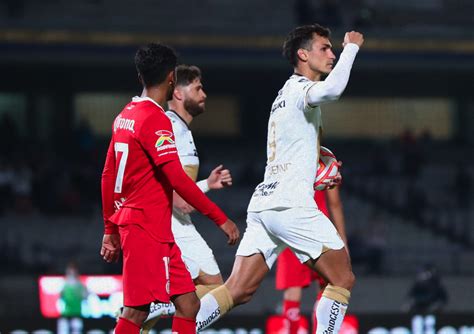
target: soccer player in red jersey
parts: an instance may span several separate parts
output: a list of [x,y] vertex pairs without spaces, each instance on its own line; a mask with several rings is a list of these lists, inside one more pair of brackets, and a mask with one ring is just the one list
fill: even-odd
[[171,220],[173,189],[194,208],[214,221],[228,237],[228,244],[235,244],[239,237],[239,231],[233,222],[212,202],[205,196],[183,170],[177,153],[171,124],[162,107],[172,96],[175,85],[176,54],[171,48],[158,44],[150,44],[137,50],[135,61],[139,79],[144,88],[141,97],[135,97],[116,118],[113,124],[111,140],[102,176],[102,198],[105,229],[101,251],[102,258],[109,263],[117,260],[122,249],[123,257],[124,309],[115,329],[116,334],[138,334],[141,326],[148,314],[151,303],[157,301],[174,303],[176,310],[172,326],[173,333],[195,333],[195,319],[200,303],[196,295],[193,281],[182,260],[180,251],[175,243],[171,228]]
[[[289,334],[297,334],[300,323],[300,306],[302,295],[302,289],[310,285],[313,280],[318,282],[320,291],[313,310],[312,320],[314,325],[315,319],[316,305],[327,282],[315,272],[305,265],[300,262],[291,250],[288,248],[279,255],[277,262],[276,277],[276,290],[284,290],[283,297],[283,305],[282,314],[288,322],[289,326]],[[315,199],[318,209],[324,213],[327,217],[331,218],[337,230],[347,247],[347,242],[343,209],[338,187],[324,191],[315,191]],[[313,332],[315,332],[315,326],[313,326]]]

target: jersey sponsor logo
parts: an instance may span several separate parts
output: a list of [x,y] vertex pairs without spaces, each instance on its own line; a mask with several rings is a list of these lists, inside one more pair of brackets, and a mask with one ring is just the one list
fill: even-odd
[[[172,145],[173,147],[175,146],[175,142],[173,139],[173,133],[169,131],[165,130],[161,130],[154,133],[158,136],[158,138],[155,144],[155,147],[159,148],[163,145],[167,143]],[[169,145],[164,145],[167,146]]]
[[286,172],[292,164],[290,163],[283,163],[285,164],[280,164],[267,166],[268,171],[270,175],[277,175],[277,174]]
[[267,184],[261,184],[256,187],[253,197],[262,196],[268,196],[272,195],[275,190],[279,184],[279,182],[278,181]]
[[124,118],[120,115],[115,119],[114,124],[114,132],[115,132],[120,129],[127,130],[132,132],[135,133],[134,129],[135,121],[135,120]]
[[157,147],[157,150],[158,152],[169,149],[173,149],[177,147],[173,144],[167,144],[169,145],[160,146],[162,147]]
[[282,101],[275,102],[272,106],[271,110],[271,114],[272,114],[277,110],[281,108],[283,108],[287,105],[286,104],[285,100],[280,100]]

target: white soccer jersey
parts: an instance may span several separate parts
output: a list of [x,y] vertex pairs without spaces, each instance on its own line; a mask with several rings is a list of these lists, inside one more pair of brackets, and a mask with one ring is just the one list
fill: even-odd
[[319,106],[313,107],[309,106],[305,100],[307,91],[316,83],[302,76],[292,75],[279,92],[272,106],[268,125],[267,148],[267,163],[263,182],[257,186],[250,202],[248,210],[256,212],[271,209],[297,207],[308,207],[315,208],[313,185],[316,173],[316,162],[318,158],[318,136],[322,128],[321,111]]
[[[199,233],[192,222],[190,215],[185,214],[173,207],[172,222],[172,230],[177,244],[181,250],[182,256],[187,268],[191,275],[192,279],[195,279],[203,272],[210,275],[217,275],[220,271],[212,251],[205,241]],[[192,134],[187,124],[178,114],[173,111],[167,111],[166,114],[171,121],[177,149],[181,164],[184,166],[193,166],[191,172],[197,176],[199,164],[199,159]],[[208,191],[207,180],[204,180],[197,183],[198,187],[204,192]]]
[[313,184],[316,176],[317,164],[319,157],[319,139],[322,128],[321,111],[319,105],[337,100],[345,89],[348,81],[352,65],[359,48],[356,44],[349,43],[345,46],[338,62],[325,81],[314,82],[305,77],[296,74],[291,76],[280,91],[272,106],[268,126],[267,149],[267,162],[263,182],[257,186],[248,207],[248,211],[253,212],[283,208],[315,208]]
[[[178,114],[173,111],[167,111],[166,114],[171,121],[173,130],[175,137],[175,141],[180,161],[183,166],[196,166],[197,169],[199,165],[199,159],[192,134],[187,124]],[[173,229],[173,233],[186,233],[187,229],[182,229],[174,220],[178,220],[181,225],[193,225],[189,214],[184,214],[178,210],[173,208],[172,225]]]

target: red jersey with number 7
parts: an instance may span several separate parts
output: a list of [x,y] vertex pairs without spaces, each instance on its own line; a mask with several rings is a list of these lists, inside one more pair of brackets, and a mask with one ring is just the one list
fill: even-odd
[[102,176],[102,194],[103,214],[106,234],[117,233],[118,225],[135,224],[139,225],[148,232],[151,237],[161,242],[170,242],[174,241],[171,229],[172,199],[172,187],[157,167],[172,160],[179,160],[171,124],[162,107],[150,98],[143,98],[135,97],[122,111],[116,118],[113,124],[112,135]]

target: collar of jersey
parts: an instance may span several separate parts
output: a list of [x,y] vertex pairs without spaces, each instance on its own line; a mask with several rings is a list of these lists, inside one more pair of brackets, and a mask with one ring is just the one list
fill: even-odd
[[177,116],[186,127],[189,131],[190,130],[189,127],[189,126],[185,120],[174,110],[171,109],[166,112],[170,112]]
[[157,102],[152,99],[148,97],[142,97],[136,96],[132,98],[132,101],[136,103],[147,101],[149,101],[153,103],[160,108],[160,109],[164,111],[163,107],[158,104]]

